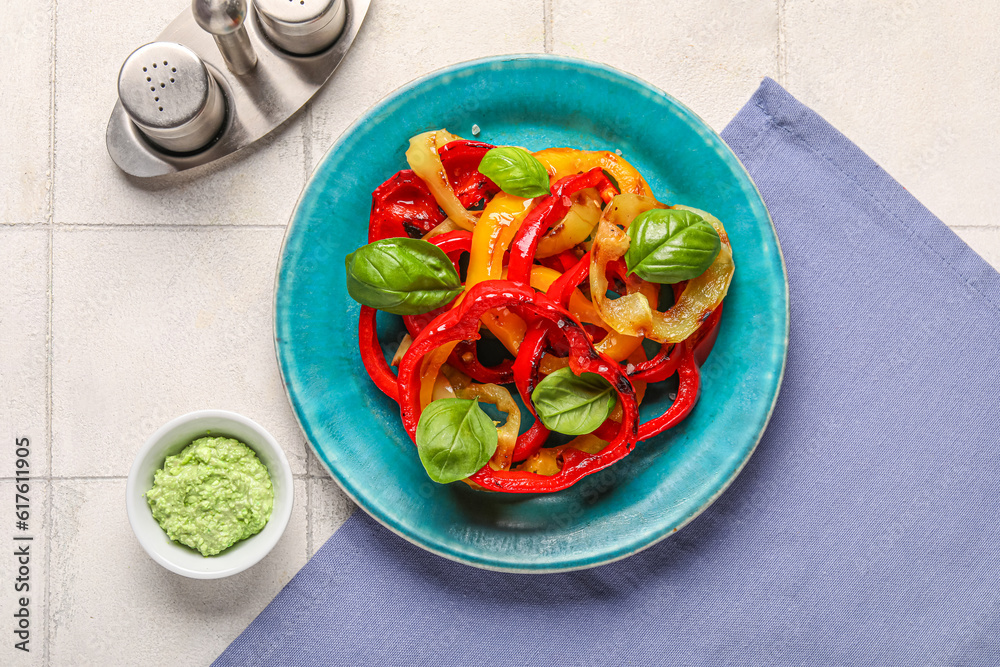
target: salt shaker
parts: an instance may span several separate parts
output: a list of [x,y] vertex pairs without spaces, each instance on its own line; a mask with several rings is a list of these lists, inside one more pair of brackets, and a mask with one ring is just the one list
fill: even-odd
[[267,38],[280,49],[293,54],[306,55],[323,51],[333,43],[344,28],[346,17],[346,5],[344,0],[253,0],[260,24]]
[[162,149],[175,153],[189,153],[205,147],[219,134],[226,117],[226,102],[218,84],[201,59],[189,48],[173,42],[153,42],[137,49],[126,59],[119,73],[118,92],[123,109],[131,120],[149,141]]

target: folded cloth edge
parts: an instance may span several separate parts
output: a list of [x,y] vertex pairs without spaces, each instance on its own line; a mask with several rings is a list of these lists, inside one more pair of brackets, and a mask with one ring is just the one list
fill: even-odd
[[[761,114],[771,126],[781,130],[819,156],[852,182],[913,238],[921,243],[972,290],[1000,312],[1000,274],[934,214],[860,148],[817,113],[797,99],[770,77],[765,77],[753,96],[721,133],[723,138],[738,155],[752,148],[766,126],[755,127],[751,117]],[[747,136],[743,127],[754,127],[755,131]]]

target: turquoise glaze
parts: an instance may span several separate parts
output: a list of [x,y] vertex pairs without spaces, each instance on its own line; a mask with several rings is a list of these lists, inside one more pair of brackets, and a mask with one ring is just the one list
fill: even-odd
[[[303,192],[288,229],[278,268],[275,302],[275,341],[278,360],[292,407],[314,451],[346,493],[379,522],[410,541],[437,554],[477,567],[524,572],[582,569],[626,557],[671,534],[698,515],[729,485],[751,455],[769,419],[782,378],[788,337],[788,291],[783,262],[773,226],[757,190],[733,153],[701,119],[674,99],[637,78],[596,63],[544,55],[493,57],[449,67],[405,86],[367,112],[330,149]],[[554,146],[619,150],[644,174],[660,200],[708,210],[723,221],[731,239],[737,266],[713,354],[704,366],[701,398],[691,415],[675,429],[639,445],[626,459],[562,492],[549,495],[504,495],[473,491],[461,482],[441,486],[429,480],[400,422],[398,407],[377,390],[366,374],[357,349],[358,306],[345,289],[344,256],[366,242],[372,190],[405,165],[404,153],[411,135],[442,127],[470,139],[473,123],[483,128],[479,140],[536,149]],[[399,317],[379,314],[379,332],[387,355],[391,355],[404,332]],[[666,391],[652,392],[640,408],[644,418],[663,412],[670,402]]]

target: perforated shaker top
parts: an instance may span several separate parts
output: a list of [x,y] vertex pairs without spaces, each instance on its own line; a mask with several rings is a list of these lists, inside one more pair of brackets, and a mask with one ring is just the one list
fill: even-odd
[[337,6],[339,0],[254,0],[255,6],[269,17],[287,24],[303,24],[315,21],[319,23],[325,22],[322,17]]
[[208,102],[210,91],[209,73],[195,53],[180,44],[165,42],[157,42],[141,47],[131,54],[121,68],[118,85],[119,97],[126,112],[137,124],[151,128],[164,129],[180,127],[198,116]]

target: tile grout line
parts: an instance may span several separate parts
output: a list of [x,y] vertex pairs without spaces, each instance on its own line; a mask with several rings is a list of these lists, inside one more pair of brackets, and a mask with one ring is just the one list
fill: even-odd
[[543,0],[543,47],[544,53],[549,54],[553,53],[552,34],[553,10],[552,6],[553,0]]
[[[51,221],[43,223],[0,223],[0,228],[22,228],[26,229],[37,228],[41,229],[50,228],[59,229],[63,231],[105,231],[110,230],[133,231],[185,230],[191,231],[232,229],[237,230],[260,231],[283,229],[287,227],[287,223],[265,224],[222,224],[216,223],[194,224],[125,224],[103,223],[61,223]],[[996,230],[1000,229],[1000,224],[951,224],[946,226],[952,229],[965,229]]]
[[[284,229],[288,228],[286,223],[269,224],[219,224],[215,223],[195,224],[127,224],[99,223],[62,223],[51,221],[41,223],[0,223],[0,229],[44,229],[66,231],[109,231],[114,230],[140,232],[175,230],[184,231],[212,231],[227,230],[266,231]],[[951,224],[945,223],[950,229],[971,230],[1000,230],[1000,224]]]
[[51,567],[53,506],[53,487],[51,475],[52,467],[52,441],[53,437],[52,418],[52,378],[53,356],[52,352],[53,306],[53,243],[54,237],[53,228],[50,224],[48,238],[48,293],[46,357],[46,430],[47,482],[46,488],[47,505],[44,513],[45,521],[45,572],[43,578],[45,585],[45,626],[43,652],[43,663],[47,665],[51,664],[49,650],[51,635]]
[[50,22],[50,103],[49,134],[49,157],[48,174],[47,221],[50,231],[54,221],[55,163],[55,139],[56,123],[55,119],[56,97],[56,86],[55,82],[56,68],[56,20],[57,0],[52,0],[52,12]]
[[[53,433],[52,422],[53,313],[54,269],[54,212],[56,160],[56,112],[57,20],[58,0],[52,0],[51,28],[50,99],[50,128],[48,222],[48,299],[46,353],[46,433],[47,477],[51,478],[52,470]],[[50,478],[46,485],[47,506],[44,513],[45,521],[45,572],[43,578],[45,585],[45,612],[44,641],[42,649],[42,663],[51,666],[51,640],[53,632],[51,582],[51,560],[53,527],[53,483]]]
[[53,226],[65,231],[110,230],[133,231],[182,230],[212,230],[229,229],[252,230],[268,230],[283,229],[287,227],[286,223],[274,224],[169,224],[124,224],[102,223],[53,223]]
[[785,20],[786,14],[786,4],[787,0],[776,0],[777,30],[776,59],[776,67],[778,83],[787,88],[788,80],[787,53],[787,44]]

